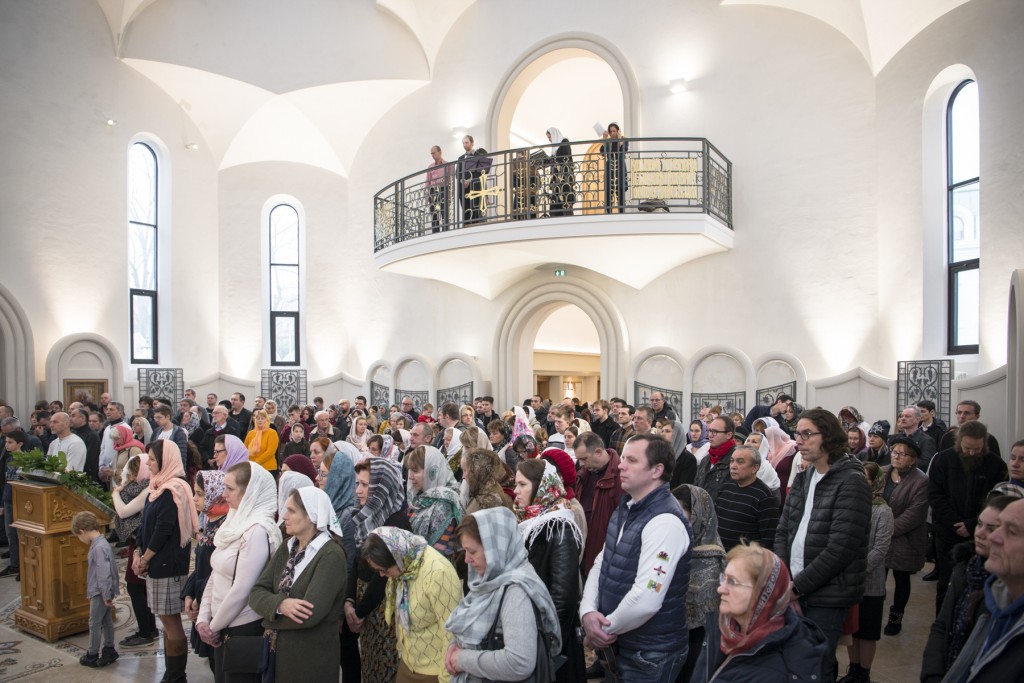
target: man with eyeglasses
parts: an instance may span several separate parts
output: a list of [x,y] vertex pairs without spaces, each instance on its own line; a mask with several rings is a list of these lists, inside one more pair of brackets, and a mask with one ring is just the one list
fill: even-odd
[[216,441],[219,436],[231,434],[237,436],[237,430],[233,427],[229,421],[229,411],[225,406],[217,404],[212,411],[213,422],[212,427],[208,429],[204,436],[201,451],[204,457],[208,460],[214,459],[215,455],[215,447]]
[[[845,620],[851,607],[860,602],[865,590],[869,531],[871,518],[871,491],[860,460],[848,454],[847,433],[835,415],[821,408],[806,410],[797,423],[796,436],[797,448],[807,468],[797,475],[787,496],[777,529],[774,550],[790,569],[793,580],[792,597],[799,601],[805,617],[818,625],[828,640],[828,652],[834,652]],[[836,659],[828,655],[823,662],[822,681],[835,681]]]
[[401,400],[401,412],[410,415],[414,421],[418,419],[419,415],[419,412],[415,410],[413,399],[409,396],[404,396]]
[[928,497],[932,512],[932,521],[936,550],[937,589],[936,600],[936,615],[943,604],[954,562],[950,554],[954,546],[971,538],[986,497],[995,485],[1008,479],[1008,467],[1000,457],[987,448],[989,434],[985,425],[978,421],[972,420],[961,424],[957,430],[955,447],[940,452],[934,457],[928,473],[929,479]]
[[[956,407],[955,414],[957,426],[950,428],[942,437],[938,446],[939,451],[947,450],[955,447],[958,429],[967,422],[980,420],[981,412],[981,405],[976,401],[970,399],[959,402]],[[997,440],[992,434],[988,434],[987,441],[987,450],[997,456],[1001,456],[1001,451]]]
[[650,398],[650,405],[654,412],[654,423],[661,419],[666,419],[674,422],[677,418],[672,408],[665,399],[662,391],[652,391]]
[[723,486],[731,477],[730,473],[731,457],[736,445],[733,437],[735,428],[731,420],[723,417],[717,417],[711,421],[707,430],[709,442],[708,455],[698,463],[695,485],[706,490],[714,503],[716,501]]

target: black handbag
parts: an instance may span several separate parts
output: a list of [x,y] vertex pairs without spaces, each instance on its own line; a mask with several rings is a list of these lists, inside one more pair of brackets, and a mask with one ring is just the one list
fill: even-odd
[[223,671],[229,673],[255,674],[260,672],[264,642],[264,636],[236,636],[226,632],[221,646],[224,650],[223,655]]
[[[528,676],[520,681],[524,683],[550,683],[555,680],[557,669],[565,663],[566,658],[554,651],[552,639],[543,632],[540,613],[535,603],[530,600],[535,619],[537,638],[537,662],[534,671]],[[497,628],[501,618],[501,609],[505,595],[504,589],[499,603],[498,614],[487,636],[481,643],[480,649],[492,651],[504,649],[504,642],[503,635],[497,633]],[[489,679],[484,679],[484,683],[500,683]]]

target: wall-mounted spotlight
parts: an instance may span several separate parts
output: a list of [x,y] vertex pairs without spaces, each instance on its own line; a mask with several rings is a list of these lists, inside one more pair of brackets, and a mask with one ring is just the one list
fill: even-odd
[[199,149],[199,145],[196,143],[189,143],[185,145],[186,150],[194,151]]
[[677,78],[669,81],[669,89],[672,94],[679,94],[685,92],[687,89],[687,84],[686,79],[682,78]]

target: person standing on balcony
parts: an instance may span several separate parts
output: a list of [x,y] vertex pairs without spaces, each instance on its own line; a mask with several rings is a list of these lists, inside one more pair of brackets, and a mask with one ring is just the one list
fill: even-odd
[[471,200],[468,195],[472,192],[479,192],[483,187],[483,181],[478,170],[478,155],[474,145],[474,138],[470,135],[465,135],[462,140],[462,144],[465,151],[459,158],[460,163],[458,168],[459,194],[463,222],[470,223],[477,221],[482,215],[482,196],[477,196]]
[[546,131],[547,139],[557,147],[556,151],[545,160],[544,165],[551,167],[549,179],[549,216],[568,216],[573,215],[573,206],[576,200],[575,187],[575,171],[571,147],[567,138],[556,127],[551,127]]
[[426,185],[428,190],[429,209],[431,220],[432,232],[436,233],[449,223],[448,211],[450,184],[452,169],[443,158],[441,148],[436,145],[431,148],[430,152],[433,162],[428,169]]
[[606,213],[620,213],[624,211],[625,203],[625,193],[628,187],[626,156],[628,149],[628,142],[623,138],[621,129],[617,123],[613,122],[608,125],[601,153],[604,158],[604,203]]

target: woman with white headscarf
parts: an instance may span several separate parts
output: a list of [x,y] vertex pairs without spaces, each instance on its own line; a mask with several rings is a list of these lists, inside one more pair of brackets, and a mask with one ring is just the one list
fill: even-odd
[[341,532],[328,494],[314,487],[294,489],[287,500],[284,521],[291,538],[276,549],[249,595],[249,605],[263,618],[265,663],[276,679],[282,681],[315,681],[338,680],[340,645],[338,635],[338,615],[341,609],[347,575],[345,553],[337,539]]
[[228,504],[228,515],[217,531],[214,540],[215,549],[210,561],[212,573],[200,606],[196,627],[203,642],[214,648],[214,672],[217,683],[246,681],[257,683],[260,679],[255,662],[239,671],[225,655],[231,645],[224,642],[238,636],[260,636],[263,632],[260,616],[247,604],[250,593],[265,565],[283,540],[274,519],[277,508],[277,493],[273,475],[253,461],[233,465],[224,476],[223,497]]
[[545,166],[550,167],[549,192],[549,216],[569,216],[573,214],[573,206],[576,200],[575,187],[575,172],[571,147],[568,140],[557,127],[551,127],[546,132],[548,140],[556,147],[555,151],[541,163]]
[[779,499],[780,493],[781,481],[775,469],[771,464],[769,460],[769,442],[762,433],[757,432],[753,432],[746,439],[744,444],[749,445],[757,449],[760,459],[757,478],[767,485]]

